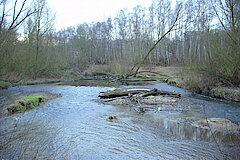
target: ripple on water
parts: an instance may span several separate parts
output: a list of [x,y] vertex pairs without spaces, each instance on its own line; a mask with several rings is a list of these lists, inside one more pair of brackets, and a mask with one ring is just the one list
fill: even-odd
[[[220,149],[226,153],[235,155],[232,159],[239,157],[239,146],[232,144],[225,144],[219,141],[220,150],[211,138],[211,134],[190,126],[191,119],[202,117],[198,115],[194,115],[200,110],[196,109],[191,112],[179,112],[176,114],[169,114],[166,112],[139,114],[129,107],[125,106],[115,106],[99,104],[94,101],[100,92],[109,89],[108,87],[83,87],[65,86],[43,85],[37,85],[35,86],[11,87],[4,96],[15,96],[21,93],[28,93],[42,91],[46,91],[60,94],[63,96],[53,100],[40,107],[20,114],[0,118],[0,141],[3,148],[0,151],[0,159],[11,159],[22,158],[29,159],[35,156],[38,159],[223,159]],[[119,114],[119,119],[115,120],[109,121],[107,117],[113,114]],[[14,117],[20,118],[16,123]],[[188,94],[186,93],[184,98],[187,99]],[[163,86],[166,88],[171,89],[169,86]],[[203,103],[203,101],[197,101],[197,103]],[[156,87],[156,85],[147,87]],[[213,105],[208,102],[207,105]],[[192,98],[189,102],[193,101]]]

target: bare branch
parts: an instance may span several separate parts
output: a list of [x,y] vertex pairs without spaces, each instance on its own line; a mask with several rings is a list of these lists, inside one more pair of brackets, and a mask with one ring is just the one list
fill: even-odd
[[0,5],[6,2],[6,0],[2,0],[1,2],[0,0]]
[[[214,11],[217,16],[217,17],[225,31],[226,31],[226,33],[231,40],[236,44],[237,44],[237,43],[233,37],[229,34],[227,29],[225,25],[221,19],[219,14],[214,4],[213,5],[213,0],[211,0],[211,3]],[[227,15],[225,11],[224,12],[224,13],[228,21],[230,22]],[[219,0],[219,1],[221,5],[221,7],[224,7],[221,1],[222,0]]]
[[13,16],[13,22],[15,18],[16,10],[17,0],[15,0],[14,9],[13,14],[12,18]]
[[[17,15],[13,20],[11,24],[8,29],[9,30],[11,30],[17,27],[19,24],[18,25],[14,25],[18,19],[21,14],[22,14],[24,10],[24,6],[25,6],[27,0],[24,0],[19,11]],[[25,19],[30,15],[27,14],[24,19]]]
[[2,3],[5,3],[5,1],[3,1],[5,0],[1,1],[0,5],[1,4],[3,4],[3,9],[2,14],[0,25],[0,29],[2,29],[2,27],[5,17],[5,12],[6,6],[7,5]]
[[30,12],[26,14],[19,22],[15,24],[12,28],[13,29],[17,27],[27,18],[33,14],[37,12],[32,12],[28,11]]
[[[140,62],[135,64],[130,71],[130,73],[129,73],[124,77],[127,78],[130,76],[134,76],[133,75],[135,76],[138,72],[141,66],[152,52],[156,47],[166,36],[168,34],[173,30],[176,25],[177,20],[178,21],[180,13],[182,7],[181,5],[177,12],[177,14],[174,21],[172,25],[168,30],[168,31],[163,34],[155,43],[149,50],[145,56]],[[135,69],[136,67],[136,71]]]

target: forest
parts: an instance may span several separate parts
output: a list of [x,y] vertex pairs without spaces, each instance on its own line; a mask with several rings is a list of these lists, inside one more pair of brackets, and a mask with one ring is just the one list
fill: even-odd
[[[173,5],[170,0],[152,0],[152,5],[148,8],[138,5],[131,10],[123,9],[114,15],[101,22],[84,23],[66,28],[56,31],[54,21],[55,19],[54,12],[48,5],[46,0],[27,0],[17,1],[1,0],[0,5],[0,80],[16,80],[59,77],[63,72],[72,71],[71,73],[81,73],[91,66],[98,65],[102,65],[102,72],[109,73],[112,75],[120,76],[128,74],[133,66],[137,64],[143,65],[160,66],[175,66],[184,68],[183,75],[184,83],[196,90],[205,90],[202,88],[207,88],[218,85],[233,87],[239,87],[240,82],[240,0],[190,0],[178,1]],[[83,15],[72,15],[75,16],[85,16]],[[152,48],[151,52],[148,51]]]
[[[100,160],[127,159],[132,160],[151,159],[179,159],[240,160],[240,0],[109,0],[0,0],[0,160],[60,160],[86,160],[93,159]],[[59,22],[59,11],[50,3],[61,4],[63,11],[79,9],[77,3],[93,13],[96,5],[102,13],[102,9],[116,3],[120,9],[120,2],[125,6],[132,2],[144,4],[117,10],[115,15],[106,16],[100,21],[88,21],[64,28],[58,28]],[[79,17],[90,19],[87,14],[83,15],[73,14],[71,18],[75,20]],[[62,18],[69,22],[70,18]]]

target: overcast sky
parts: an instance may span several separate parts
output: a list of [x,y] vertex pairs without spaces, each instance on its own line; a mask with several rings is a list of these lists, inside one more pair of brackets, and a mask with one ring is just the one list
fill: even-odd
[[50,6],[54,11],[56,14],[56,29],[58,30],[62,28],[65,28],[69,26],[74,26],[81,23],[85,22],[100,21],[106,20],[109,16],[114,17],[119,10],[125,8],[130,9],[137,5],[141,5],[146,7],[150,6],[152,0],[47,0],[47,1]]

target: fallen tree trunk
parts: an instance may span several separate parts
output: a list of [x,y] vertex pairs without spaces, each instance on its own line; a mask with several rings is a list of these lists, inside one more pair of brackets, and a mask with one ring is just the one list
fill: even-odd
[[110,90],[108,91],[107,91],[99,95],[98,97],[103,98],[112,98],[126,96],[137,94],[149,92],[146,90],[128,90],[130,91],[124,90]]
[[110,90],[103,93],[98,96],[101,98],[113,98],[126,96],[130,96],[138,94],[138,95],[142,97],[155,96],[160,95],[173,97],[178,98],[182,97],[180,96],[182,95],[176,92],[161,90],[155,89],[151,89],[153,90]]
[[153,96],[161,95],[165,96],[169,96],[178,98],[182,97],[180,96],[182,95],[176,92],[162,90],[154,89],[152,90],[151,90],[148,92],[142,95],[142,97]]

